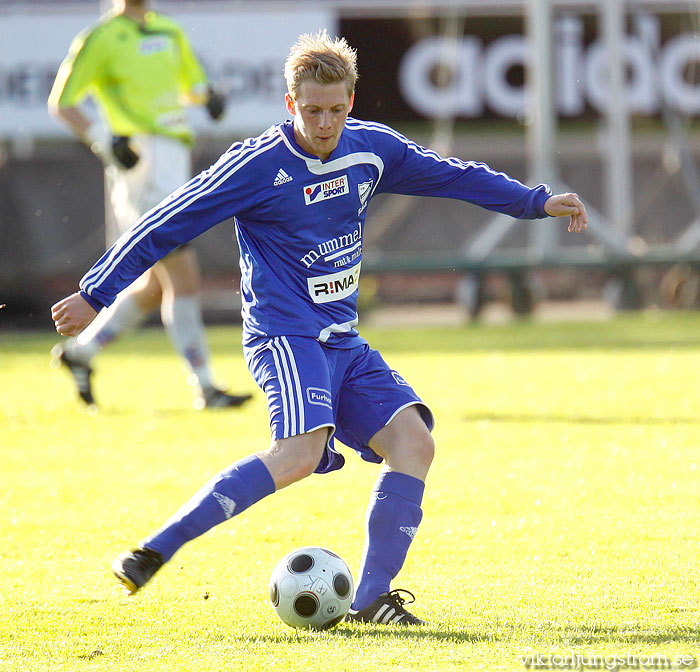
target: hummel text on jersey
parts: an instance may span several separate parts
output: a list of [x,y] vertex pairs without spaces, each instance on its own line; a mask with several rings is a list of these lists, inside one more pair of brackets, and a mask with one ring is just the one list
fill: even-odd
[[361,263],[356,265],[339,272],[322,276],[318,276],[307,279],[309,293],[314,303],[321,304],[343,299],[351,295],[358,287]]
[[279,186],[288,182],[292,181],[294,179],[290,175],[285,172],[284,169],[280,168],[273,183],[273,186]]
[[306,186],[303,189],[305,204],[309,205],[340,196],[344,195],[349,193],[348,180],[347,175],[330,180]]
[[310,249],[300,260],[308,269],[318,260],[323,257],[324,261],[333,261],[336,267],[343,266],[358,258],[362,252],[362,235],[361,224],[359,221],[352,232],[335,237],[318,244],[316,249]]

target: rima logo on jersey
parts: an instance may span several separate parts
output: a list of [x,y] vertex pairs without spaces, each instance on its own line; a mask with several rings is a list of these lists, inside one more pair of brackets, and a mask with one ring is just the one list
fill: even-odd
[[320,304],[340,300],[352,294],[358,287],[361,263],[336,273],[308,278],[307,282],[309,293],[314,303]]
[[349,193],[348,179],[346,174],[343,176],[326,181],[306,186],[303,189],[305,204],[309,205],[340,196],[344,195]]

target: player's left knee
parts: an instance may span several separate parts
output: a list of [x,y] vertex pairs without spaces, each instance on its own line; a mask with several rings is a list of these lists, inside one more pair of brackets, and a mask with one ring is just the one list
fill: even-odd
[[413,453],[417,461],[424,466],[426,470],[430,467],[435,455],[435,444],[431,434],[427,429],[422,433],[411,441],[409,448]]
[[384,446],[383,455],[387,464],[391,469],[412,475],[423,480],[427,474],[435,454],[435,447],[433,439],[427,428],[407,435],[403,435],[396,441]]
[[416,462],[422,465],[427,470],[432,463],[435,453],[435,446],[433,438],[419,411],[416,406],[406,409],[405,420],[400,426],[400,437],[399,442],[401,446],[400,451],[409,453]]

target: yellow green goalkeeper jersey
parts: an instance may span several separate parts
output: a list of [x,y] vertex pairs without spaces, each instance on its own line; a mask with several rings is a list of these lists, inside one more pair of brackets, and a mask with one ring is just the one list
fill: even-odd
[[114,135],[157,134],[171,136],[189,144],[194,138],[184,108],[185,103],[204,103],[206,99],[206,76],[181,28],[171,19],[152,11],[147,13],[143,24],[124,14],[107,13],[96,25],[81,32],[72,42],[67,56],[60,67],[48,101],[65,108],[77,106],[88,96],[93,96]]

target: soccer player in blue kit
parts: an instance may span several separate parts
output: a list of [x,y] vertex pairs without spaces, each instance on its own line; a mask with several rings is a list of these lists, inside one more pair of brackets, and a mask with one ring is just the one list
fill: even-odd
[[272,439],[269,448],[237,462],[215,476],[161,527],[114,561],[112,570],[129,593],[137,592],[181,546],[272,493],[312,474],[341,469],[345,461],[334,445],[335,438],[355,450],[365,461],[384,464],[369,501],[366,519],[366,538],[355,597],[347,619],[382,624],[419,625],[425,623],[406,609],[403,592],[389,586],[401,568],[421,520],[424,483],[434,454],[432,413],[398,372],[392,370],[358,333],[356,304],[366,210],[372,196],[384,192],[456,198],[522,219],[569,216],[569,232],[586,229],[587,211],[575,193],[552,195],[546,184],[531,188],[483,164],[438,156],[385,125],[350,118],[357,76],[355,52],[344,39],[331,39],[325,31],[315,35],[301,35],[285,63],[286,108],[292,119],[272,127],[257,137],[233,144],[219,160],[137,220],[81,279],[80,291],[58,302],[51,310],[58,333],[75,336],[126,287],[164,255],[226,219],[234,216],[240,255],[244,355],[251,374],[267,396]]

